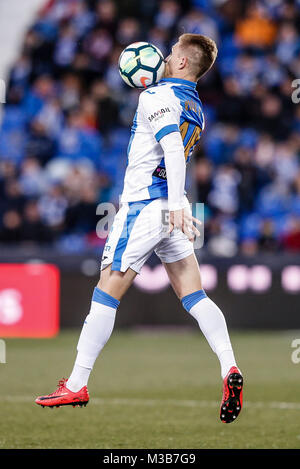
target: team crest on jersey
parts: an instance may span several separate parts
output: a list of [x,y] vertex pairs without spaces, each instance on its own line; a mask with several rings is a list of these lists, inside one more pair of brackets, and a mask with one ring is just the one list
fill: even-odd
[[165,113],[170,112],[171,112],[169,108],[170,107],[165,107],[167,108],[163,108],[153,113],[152,115],[148,116],[149,123],[150,121],[151,123],[154,119],[155,121],[164,116]]

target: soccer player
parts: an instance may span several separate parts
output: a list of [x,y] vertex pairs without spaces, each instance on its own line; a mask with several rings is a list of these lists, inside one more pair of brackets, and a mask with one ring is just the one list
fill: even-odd
[[[184,188],[185,184],[186,164],[204,128],[202,105],[196,90],[197,81],[212,67],[217,55],[216,43],[208,37],[195,34],[183,34],[172,48],[172,52],[166,60],[165,76],[157,85],[145,90],[140,94],[138,106],[133,122],[128,150],[128,165],[126,171],[120,209],[115,218],[103,252],[100,280],[93,293],[90,311],[83,325],[77,348],[78,353],[72,373],[68,380],[62,380],[54,393],[36,398],[36,403],[43,406],[86,405],[89,400],[87,383],[96,359],[112,333],[117,309],[122,298],[147,259],[154,250],[167,271],[172,287],[188,313],[194,317],[212,349],[220,361],[223,383],[223,395],[220,411],[221,422],[229,423],[235,420],[241,411],[243,378],[237,367],[224,316],[218,307],[206,294],[202,287],[199,266],[194,253],[193,240],[199,232],[192,222],[199,223],[192,216]],[[169,212],[169,227],[163,221],[163,215]]]

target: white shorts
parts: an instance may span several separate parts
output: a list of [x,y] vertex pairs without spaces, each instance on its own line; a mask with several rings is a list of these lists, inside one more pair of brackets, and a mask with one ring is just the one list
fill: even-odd
[[[101,264],[101,271],[112,263],[112,270],[124,272],[129,268],[138,273],[153,251],[157,254],[161,261],[165,263],[171,263],[184,258],[190,255],[194,252],[193,244],[179,229],[174,229],[172,233],[168,234],[169,225],[167,220],[168,210],[168,202],[166,198],[159,198],[154,200],[148,200],[136,202],[123,203],[115,218],[104,248]],[[186,199],[188,207],[188,200]]]

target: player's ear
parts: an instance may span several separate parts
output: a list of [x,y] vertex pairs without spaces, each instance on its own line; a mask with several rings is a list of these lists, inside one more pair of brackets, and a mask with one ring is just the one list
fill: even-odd
[[178,69],[179,68],[180,70],[186,67],[188,62],[188,60],[186,56],[181,56],[183,57],[180,57]]

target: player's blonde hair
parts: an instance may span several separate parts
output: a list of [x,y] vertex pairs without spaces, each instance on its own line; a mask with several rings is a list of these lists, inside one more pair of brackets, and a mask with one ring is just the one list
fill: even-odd
[[191,72],[196,78],[197,80],[205,74],[212,66],[216,59],[218,51],[215,41],[208,37],[203,35],[198,34],[194,34],[184,33],[179,38],[179,45],[187,54],[189,67]]

